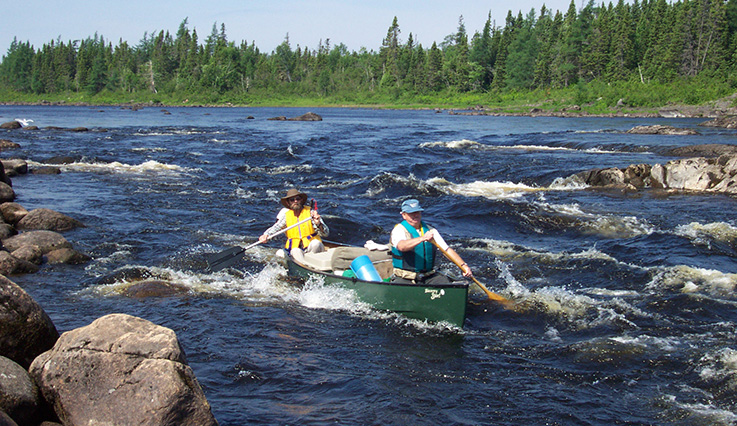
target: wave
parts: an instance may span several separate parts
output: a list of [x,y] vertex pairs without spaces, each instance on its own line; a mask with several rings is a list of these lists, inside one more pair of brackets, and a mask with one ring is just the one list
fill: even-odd
[[457,184],[452,183],[442,178],[431,178],[426,183],[448,194],[460,195],[468,197],[482,197],[494,200],[512,198],[518,198],[529,193],[544,191],[547,188],[542,188],[532,187],[524,184],[508,182],[495,182],[477,181],[469,183]]
[[266,248],[256,248],[248,251],[250,256],[265,264],[258,272],[228,270],[211,273],[200,273],[172,268],[128,265],[99,278],[95,283],[75,293],[82,297],[130,297],[136,299],[155,297],[171,297],[191,295],[232,298],[250,303],[269,304],[294,304],[307,308],[342,312],[363,318],[378,320],[425,330],[463,332],[459,327],[446,323],[430,324],[425,321],[410,319],[397,313],[377,311],[367,304],[359,300],[353,291],[337,286],[324,284],[324,277],[309,277],[303,285],[295,284],[292,280],[286,279],[287,271],[282,265],[271,261],[274,250]]
[[290,165],[271,167],[253,167],[246,164],[238,170],[244,173],[249,173],[275,175],[298,173],[311,173],[314,168],[310,165]]
[[185,136],[190,135],[213,134],[217,134],[224,133],[221,131],[209,131],[201,129],[140,129],[132,134],[135,136]]
[[60,165],[53,165],[29,161],[29,165],[36,166],[50,166],[59,167],[62,171],[69,172],[84,172],[108,174],[177,174],[197,171],[200,169],[190,169],[178,165],[163,163],[154,160],[150,160],[137,165],[126,164],[116,161],[108,163],[101,163],[77,162]]
[[727,223],[721,222],[715,222],[706,224],[702,224],[698,222],[692,222],[686,225],[680,225],[675,230],[675,234],[681,236],[691,239],[697,244],[708,244],[709,241],[716,241],[734,244],[737,243],[737,227]]
[[[709,404],[679,401],[675,395],[665,394],[660,399],[659,403],[665,410],[663,414],[664,418],[671,418],[677,424],[709,425],[712,426],[733,426],[737,421],[737,414],[728,410],[719,408]],[[688,419],[688,422],[683,423],[683,419]]]
[[641,147],[625,147],[620,146],[609,148],[600,145],[591,147],[577,146],[533,145],[518,144],[512,145],[488,145],[470,140],[464,139],[462,140],[426,142],[418,145],[421,148],[471,149],[490,151],[497,151],[501,150],[512,151],[540,151],[563,152],[571,152],[595,154],[630,154],[634,153],[643,154],[649,154],[649,151],[643,151]]
[[696,268],[684,265],[677,265],[677,266],[661,268],[656,272],[652,279],[646,286],[646,288],[657,291],[664,289],[673,290],[685,293],[704,293],[714,296],[732,299],[736,298],[734,292],[737,287],[737,274],[730,273],[726,273],[716,270],[700,268]]
[[492,200],[517,199],[529,194],[550,191],[574,191],[586,187],[574,182],[566,183],[556,182],[548,187],[537,187],[521,183],[492,181],[477,181],[466,183],[453,183],[444,178],[436,177],[425,180],[420,179],[411,174],[405,177],[394,173],[384,172],[371,179],[366,195],[370,197],[376,196],[397,187],[405,192],[409,188],[411,193],[430,195],[458,195],[466,197],[482,197]]
[[[558,215],[572,219],[569,226],[573,226],[585,233],[613,239],[619,238],[626,239],[641,235],[648,235],[655,232],[655,228],[645,220],[632,216],[621,216],[610,214],[604,214],[588,212],[582,210],[579,204],[553,204],[542,201],[536,201],[532,204],[544,215]],[[536,213],[535,217],[539,218],[542,216]]]

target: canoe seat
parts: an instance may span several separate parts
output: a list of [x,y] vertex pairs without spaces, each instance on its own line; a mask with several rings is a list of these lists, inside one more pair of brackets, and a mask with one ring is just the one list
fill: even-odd
[[332,263],[332,250],[328,249],[330,250],[324,252],[318,253],[305,253],[304,258],[306,265],[316,270],[324,272],[328,272],[333,270]]

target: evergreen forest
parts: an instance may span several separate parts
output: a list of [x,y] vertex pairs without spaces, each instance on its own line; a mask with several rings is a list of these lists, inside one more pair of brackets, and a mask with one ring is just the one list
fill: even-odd
[[169,104],[304,105],[464,106],[514,103],[516,99],[545,101],[553,107],[558,104],[586,105],[595,112],[625,105],[632,107],[656,107],[673,103],[694,105],[733,94],[737,85],[737,0],[649,0],[596,4],[593,0],[579,9],[573,0],[566,12],[552,11],[543,6],[526,14],[508,12],[502,24],[489,14],[484,27],[469,33],[461,16],[456,31],[428,47],[416,43],[411,32],[404,36],[395,16],[378,50],[349,51],[344,44],[324,40],[315,48],[292,46],[288,37],[270,53],[260,51],[254,43],[228,41],[225,24],[214,24],[211,33],[203,38],[183,20],[174,34],[164,30],[145,35],[135,46],[121,39],[116,45],[97,34],[84,40],[64,42],[60,38],[38,48],[15,38],[0,64],[0,102],[70,101],[109,103],[154,101]]

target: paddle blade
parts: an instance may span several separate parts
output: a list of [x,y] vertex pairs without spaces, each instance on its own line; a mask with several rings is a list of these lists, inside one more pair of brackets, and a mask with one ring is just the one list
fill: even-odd
[[208,270],[212,272],[216,272],[231,266],[237,262],[243,257],[245,250],[243,247],[235,246],[221,252],[209,255],[206,260],[208,264]]

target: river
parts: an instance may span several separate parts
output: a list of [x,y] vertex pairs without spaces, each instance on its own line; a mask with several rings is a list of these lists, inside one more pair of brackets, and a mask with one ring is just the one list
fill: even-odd
[[[416,111],[302,108],[146,108],[136,111],[118,107],[0,106],[0,122],[30,118],[41,130],[0,131],[0,137],[21,144],[21,148],[1,152],[3,158],[25,158],[33,169],[62,156],[71,158],[58,175],[25,175],[12,178],[18,202],[28,209],[47,207],[81,220],[87,226],[63,234],[76,248],[94,258],[86,265],[43,265],[39,273],[11,277],[42,305],[61,332],[89,324],[98,317],[120,311],[174,329],[220,425],[733,425],[737,423],[737,296],[737,199],[719,194],[599,191],[572,184],[566,177],[586,169],[668,162],[667,149],[686,145],[735,142],[736,131],[698,127],[699,119],[491,117]],[[362,245],[367,239],[386,244],[404,198],[418,198],[425,208],[424,219],[437,228],[491,290],[516,301],[521,308],[512,312],[486,300],[484,294],[472,286],[467,320],[463,329],[411,320],[365,307],[346,292],[314,280],[301,287],[291,284],[274,256],[282,240],[251,248],[236,270],[206,273],[205,256],[236,244],[253,242],[275,219],[279,198],[293,185],[313,197],[332,232],[330,240]],[[172,297],[126,297],[129,281],[104,279],[127,267],[186,288]],[[697,128],[699,136],[630,135],[625,131],[642,123]],[[276,116],[295,117],[309,111],[322,115],[321,122],[267,121]],[[42,129],[48,126],[89,128],[87,132]]]

